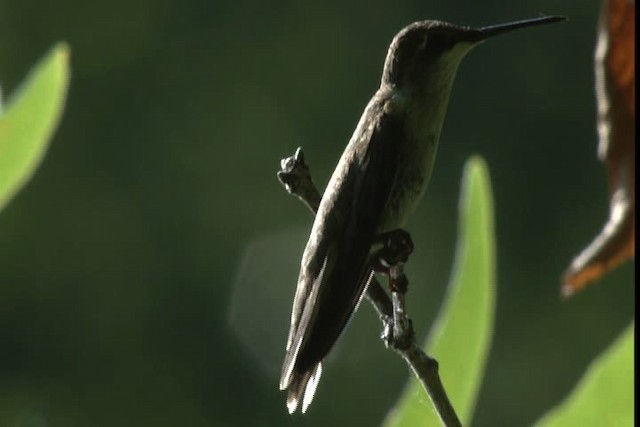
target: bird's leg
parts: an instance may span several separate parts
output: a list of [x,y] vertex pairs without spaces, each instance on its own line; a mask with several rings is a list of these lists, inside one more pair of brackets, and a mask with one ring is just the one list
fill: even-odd
[[376,250],[372,255],[371,262],[372,268],[376,271],[384,274],[388,277],[389,287],[392,294],[393,312],[393,318],[386,321],[382,337],[388,347],[392,347],[400,349],[407,349],[413,341],[413,330],[410,319],[407,318],[405,310],[405,295],[408,289],[408,281],[404,272],[404,264],[413,250],[413,243],[408,232],[398,229],[377,236],[374,240],[374,246],[382,243],[382,248]]

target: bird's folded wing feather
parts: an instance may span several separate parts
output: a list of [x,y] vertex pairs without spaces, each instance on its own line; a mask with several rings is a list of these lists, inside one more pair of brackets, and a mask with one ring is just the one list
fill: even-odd
[[368,270],[368,257],[372,241],[393,187],[398,165],[396,158],[399,144],[403,137],[400,118],[384,113],[385,102],[374,99],[364,114],[354,135],[341,160],[351,166],[337,169],[339,175],[333,176],[325,194],[309,240],[305,249],[292,313],[291,326],[281,381],[281,388],[287,388],[295,364],[298,373],[314,368],[327,354],[346,325],[363,294]]

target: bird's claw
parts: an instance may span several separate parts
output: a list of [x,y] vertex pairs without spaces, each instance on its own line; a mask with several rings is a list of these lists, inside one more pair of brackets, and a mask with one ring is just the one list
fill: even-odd
[[413,242],[409,233],[402,229],[397,229],[377,236],[374,243],[382,244],[382,248],[375,253],[375,263],[378,268],[382,270],[387,270],[396,265],[407,262],[409,256],[412,252],[414,248]]

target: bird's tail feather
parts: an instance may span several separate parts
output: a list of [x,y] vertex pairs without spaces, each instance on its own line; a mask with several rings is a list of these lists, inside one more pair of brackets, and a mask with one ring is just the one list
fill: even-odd
[[322,363],[319,363],[309,370],[304,372],[293,372],[290,383],[287,388],[288,389],[287,404],[289,413],[295,412],[302,398],[302,413],[305,413],[313,398],[322,372]]

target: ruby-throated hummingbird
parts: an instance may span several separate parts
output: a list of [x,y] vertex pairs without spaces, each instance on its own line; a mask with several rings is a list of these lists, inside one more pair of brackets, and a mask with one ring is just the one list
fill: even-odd
[[288,390],[287,405],[290,413],[294,412],[304,395],[301,411],[305,412],[313,397],[321,372],[322,363],[340,335],[361,299],[370,273],[369,256],[375,237],[381,233],[401,228],[424,192],[431,175],[440,135],[453,82],[459,63],[472,48],[489,37],[517,29],[562,21],[564,17],[550,16],[475,29],[438,21],[420,21],[405,27],[393,39],[386,57],[380,87],[369,102],[324,192],[302,260],[292,312],[290,330],[280,382],[280,390]]

